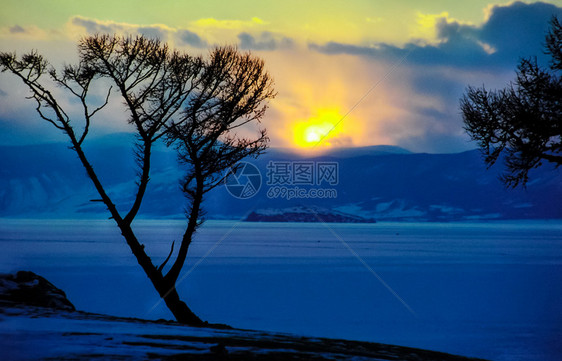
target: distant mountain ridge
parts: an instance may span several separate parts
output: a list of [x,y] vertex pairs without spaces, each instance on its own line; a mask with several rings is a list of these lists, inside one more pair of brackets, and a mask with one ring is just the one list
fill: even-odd
[[[262,177],[262,184],[258,193],[250,199],[238,199],[232,196],[225,187],[218,187],[206,197],[204,205],[208,219],[242,219],[258,209],[285,209],[299,206],[318,207],[367,219],[401,221],[452,221],[514,219],[562,219],[562,208],[558,205],[562,196],[562,172],[547,164],[533,171],[527,189],[507,190],[497,178],[503,167],[498,165],[488,170],[477,150],[453,154],[421,154],[390,146],[374,146],[361,148],[349,148],[309,157],[282,149],[271,149],[257,159],[246,160],[257,167]],[[104,205],[88,200],[99,198],[73,152],[64,144],[53,143],[28,146],[0,146],[0,217],[40,218],[95,218],[107,216]],[[114,135],[109,138],[92,139],[86,149],[92,162],[108,192],[124,210],[132,203],[137,171],[128,135]],[[185,209],[185,200],[179,186],[182,171],[178,165],[174,151],[158,145],[155,149],[151,179],[140,216],[148,218],[183,218]],[[326,188],[334,190],[336,197],[298,198],[272,197],[274,185],[268,183],[272,164],[280,162],[292,166],[323,163],[338,164],[338,184],[283,185],[290,190],[296,187],[304,190]]]
[[331,149],[320,149],[316,151],[313,149],[297,150],[286,148],[270,148],[270,152],[277,154],[275,155],[285,154],[292,157],[308,158],[315,157],[319,157],[350,158],[360,156],[369,156],[395,154],[413,154],[408,150],[401,147],[390,145],[372,145],[374,146],[354,147],[347,147]]
[[387,145],[373,145],[375,146],[356,147],[352,147],[333,149],[321,155],[325,157],[345,158],[349,158],[363,156],[373,156],[395,154],[413,154],[408,150],[397,146]]

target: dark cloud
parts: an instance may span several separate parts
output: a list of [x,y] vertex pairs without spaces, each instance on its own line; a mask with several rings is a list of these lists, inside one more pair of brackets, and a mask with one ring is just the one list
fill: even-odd
[[164,30],[158,27],[139,27],[137,31],[138,31],[138,33],[152,39],[166,40],[167,35],[167,31]]
[[285,37],[279,37],[272,33],[268,32],[262,32],[259,36],[255,37],[249,34],[244,32],[239,34],[238,38],[240,42],[238,46],[242,49],[261,50],[269,51],[286,48],[290,48],[294,46],[294,42],[292,39]]
[[331,138],[327,137],[326,142],[335,147],[350,147],[354,146],[352,137],[343,135],[339,135]]
[[444,18],[437,21],[436,30],[440,43],[436,45],[419,45],[410,43],[403,47],[398,47],[387,44],[376,44],[369,47],[331,42],[322,45],[316,44],[309,44],[309,49],[328,54],[349,54],[395,61],[402,57],[407,57],[408,63],[423,65],[446,65],[458,67],[496,67],[513,66],[519,58],[535,55],[541,60],[545,58],[543,52],[544,38],[549,26],[549,21],[554,15],[562,17],[562,8],[551,4],[541,3],[526,4],[521,2],[516,2],[506,6],[496,6],[491,9],[490,16],[484,24],[478,27],[454,22],[449,22]]
[[193,32],[186,30],[182,30],[178,31],[177,36],[181,43],[185,45],[189,45],[198,48],[204,48],[208,46],[208,43],[204,40],[197,34]]
[[449,23],[446,18],[442,18],[436,21],[436,25],[437,37],[440,39],[450,41],[456,41],[469,38],[476,39],[478,35],[478,31],[476,27],[465,25],[460,24],[454,21]]
[[20,33],[24,33],[25,31],[26,30],[22,27],[18,25],[15,25],[9,29],[10,33],[15,34]]
[[91,34],[102,33],[107,33],[111,34],[123,30],[123,27],[117,24],[112,24],[108,25],[97,22],[97,21],[80,17],[74,17],[72,20],[72,24],[78,26],[83,27],[87,32]]
[[345,54],[383,58],[395,58],[406,53],[406,50],[384,44],[377,44],[371,47],[365,47],[356,45],[339,43],[337,42],[329,42],[323,45],[314,44],[314,43],[309,44],[309,49],[328,54]]
[[480,45],[485,44],[495,51],[485,58],[498,64],[512,63],[522,57],[535,56],[544,59],[543,47],[545,36],[549,28],[549,20],[554,16],[562,16],[562,8],[551,4],[541,3],[526,4],[521,2],[516,2],[506,6],[494,6],[491,10],[490,16],[482,26],[478,27],[459,24],[455,22],[448,23],[444,22],[439,23],[437,27],[438,33],[447,45],[470,42]]
[[477,43],[469,41],[448,42],[435,46],[421,46],[414,44],[408,44],[402,48],[386,44],[377,44],[371,47],[366,47],[348,44],[344,44],[335,42],[330,42],[323,45],[313,44],[309,44],[309,49],[327,54],[346,54],[370,57],[394,62],[403,58],[409,63],[424,65],[445,65],[470,66],[480,66],[480,63],[489,56],[484,49]]
[[545,35],[549,27],[549,21],[552,16],[562,16],[562,8],[551,4],[541,3],[526,4],[521,2],[517,2],[507,6],[497,6],[492,9],[491,15],[487,22],[481,28],[479,34],[481,40],[494,46],[499,52],[506,53],[516,56],[525,56],[542,53]]
[[[463,133],[451,134],[451,132],[437,132],[429,128],[424,134],[408,137],[401,138],[397,140],[397,144],[402,147],[415,152],[439,153],[458,152],[476,148],[474,144],[470,142],[469,136]],[[463,127],[459,120],[458,128]]]
[[84,18],[76,15],[71,21],[72,24],[83,28],[90,34],[95,34],[102,33],[106,34],[125,33],[137,33],[153,39],[157,39],[165,41],[169,31],[158,26],[139,26],[139,27],[130,25],[115,23],[107,23],[91,19]]

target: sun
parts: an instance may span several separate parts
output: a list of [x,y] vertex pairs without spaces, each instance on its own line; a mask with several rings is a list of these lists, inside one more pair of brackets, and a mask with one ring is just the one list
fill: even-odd
[[333,124],[327,123],[324,124],[307,126],[304,132],[303,136],[306,143],[316,143],[320,142],[323,138],[327,136],[331,130]]
[[294,139],[294,144],[300,148],[313,148],[331,146],[334,144],[330,141],[342,134],[342,126],[341,121],[343,117],[338,110],[324,109],[316,112],[316,115],[305,121],[296,122],[293,127]]

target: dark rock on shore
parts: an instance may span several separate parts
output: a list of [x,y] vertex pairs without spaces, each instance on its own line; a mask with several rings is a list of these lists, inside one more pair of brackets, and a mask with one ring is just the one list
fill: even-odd
[[250,213],[246,218],[245,221],[252,222],[297,222],[304,223],[313,222],[336,223],[377,223],[373,218],[364,218],[356,215],[348,214],[343,212],[317,207],[290,207],[292,208],[276,209],[259,209]]
[[74,311],[75,307],[66,297],[65,292],[56,287],[44,278],[30,271],[18,271],[15,275],[9,274],[0,274],[0,300],[6,302],[24,305],[36,306],[69,311]]

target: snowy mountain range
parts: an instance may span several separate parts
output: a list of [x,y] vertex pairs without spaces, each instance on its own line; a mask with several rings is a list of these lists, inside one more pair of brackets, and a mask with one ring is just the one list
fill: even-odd
[[[242,199],[233,195],[227,187],[218,187],[206,197],[204,205],[207,219],[243,219],[253,212],[265,209],[279,213],[292,207],[318,207],[329,210],[336,214],[347,214],[367,219],[411,221],[437,221],[511,219],[541,219],[562,218],[562,208],[558,205],[562,196],[562,172],[549,165],[533,171],[527,189],[507,190],[497,178],[502,170],[501,164],[487,169],[477,150],[453,154],[422,154],[391,146],[375,146],[334,150],[325,154],[307,157],[284,149],[272,149],[257,159],[248,159],[251,176],[235,175],[234,183],[243,185],[251,179],[253,192]],[[89,201],[98,197],[74,153],[65,144],[54,143],[26,146],[0,146],[0,217],[97,218],[107,216],[102,204]],[[126,207],[132,203],[136,177],[136,170],[129,135],[120,134],[91,141],[86,150],[95,168],[116,204]],[[173,151],[162,146],[155,149],[151,179],[140,216],[148,218],[183,218],[185,203],[178,182],[182,172],[176,161]],[[256,171],[261,177],[261,183],[256,176]]]

